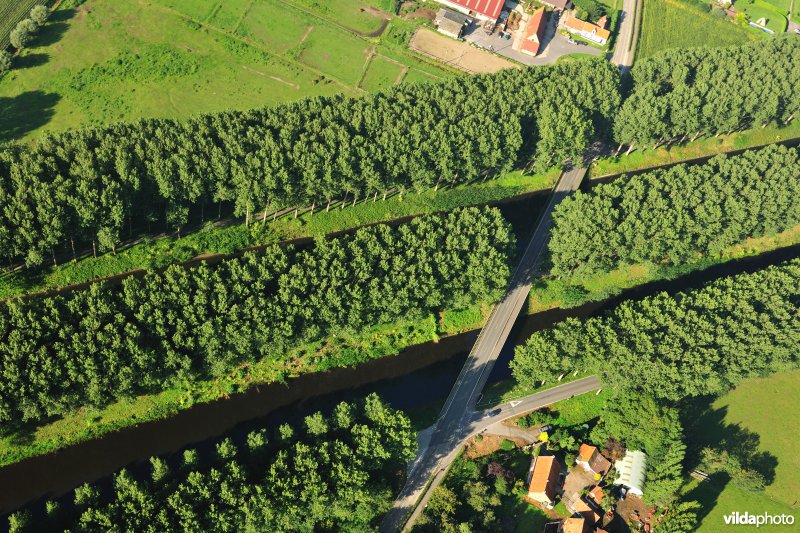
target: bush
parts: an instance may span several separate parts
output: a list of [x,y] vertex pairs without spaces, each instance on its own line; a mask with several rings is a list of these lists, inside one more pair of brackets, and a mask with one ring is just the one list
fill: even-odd
[[512,441],[508,439],[504,439],[501,443],[500,445],[500,449],[506,451],[510,451],[516,448],[516,444]]
[[10,70],[12,66],[12,57],[10,53],[3,49],[0,53],[0,72],[4,72]]
[[42,27],[46,22],[50,14],[49,10],[46,6],[42,5],[37,5],[32,8],[30,14],[30,18],[38,27]]

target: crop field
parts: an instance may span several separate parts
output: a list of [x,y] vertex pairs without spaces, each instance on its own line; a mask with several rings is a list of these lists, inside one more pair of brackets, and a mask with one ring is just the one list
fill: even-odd
[[[686,489],[686,499],[695,499],[703,505],[702,518],[697,532],[715,532],[724,529],[722,516],[733,511],[778,514],[785,513],[797,515],[795,511],[800,493],[800,479],[797,475],[800,463],[796,450],[796,438],[800,431],[800,422],[796,416],[786,416],[797,411],[800,401],[796,393],[800,383],[800,370],[777,373],[767,378],[747,380],[726,395],[716,400],[700,418],[687,429],[690,442],[714,446],[725,440],[730,447],[757,447],[751,451],[765,454],[762,461],[767,479],[767,486],[763,492],[749,492],[730,483],[722,484],[710,481],[703,483],[691,482]],[[786,526],[764,526],[759,530],[776,531],[786,530]]]
[[756,34],[727,20],[716,18],[688,4],[675,0],[645,0],[643,16],[636,55],[637,60],[649,57],[660,51],[672,48],[687,48],[707,46],[724,46],[743,43],[757,38]]
[[[325,9],[312,9],[314,2],[274,0],[132,0],[124,2],[109,0],[88,0],[73,10],[67,2],[58,9],[28,48],[15,60],[14,69],[0,80],[0,140],[35,138],[43,132],[150,117],[181,118],[206,112],[259,107],[314,96],[342,93],[354,96],[404,81],[427,81],[453,75],[454,71],[441,68],[392,43],[385,45],[378,39],[363,37],[318,15]],[[365,6],[375,11],[381,0],[337,0],[337,5]],[[382,27],[386,20],[368,10],[368,14]],[[398,74],[388,81],[394,66]],[[404,67],[409,75],[398,76]]]
[[19,21],[27,17],[30,11],[35,5],[42,4],[49,4],[49,0],[0,0],[0,47],[5,48],[9,45],[9,35]]

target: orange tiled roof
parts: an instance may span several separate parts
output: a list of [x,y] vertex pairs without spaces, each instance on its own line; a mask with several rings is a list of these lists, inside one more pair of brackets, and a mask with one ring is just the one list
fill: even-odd
[[589,492],[589,496],[598,504],[602,501],[604,497],[604,493],[601,487],[597,486],[596,486]]
[[565,26],[576,31],[582,31],[590,33],[593,33],[599,37],[606,40],[610,37],[610,32],[590,22],[581,20],[574,17],[572,17],[565,22]]
[[555,488],[560,470],[560,465],[554,456],[540,456],[535,459],[534,468],[528,490],[533,493],[543,493],[552,499],[555,495]]
[[527,25],[525,37],[522,44],[521,49],[536,55],[538,52],[540,47],[543,34],[546,27],[546,12],[544,8],[537,9],[529,20]]
[[582,517],[571,517],[566,519],[565,519],[562,525],[562,529],[563,533],[583,533],[585,519]]
[[498,19],[506,0],[450,0],[448,1],[486,16],[492,19]]
[[579,453],[578,460],[582,462],[589,462],[592,458],[593,454],[597,451],[597,447],[587,444],[581,444],[579,449]]

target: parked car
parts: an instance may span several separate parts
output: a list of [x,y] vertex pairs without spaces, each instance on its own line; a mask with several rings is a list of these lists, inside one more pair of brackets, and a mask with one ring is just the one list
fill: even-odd
[[575,39],[569,38],[568,39],[568,43],[573,44],[577,44],[577,41],[573,40]]
[[577,41],[576,44],[580,46],[588,46],[588,43],[587,43],[583,41]]
[[795,33],[800,34],[800,28],[795,28],[794,31]]

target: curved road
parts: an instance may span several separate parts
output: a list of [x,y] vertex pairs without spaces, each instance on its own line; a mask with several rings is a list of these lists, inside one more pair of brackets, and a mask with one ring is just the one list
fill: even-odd
[[410,465],[406,483],[391,509],[383,519],[381,531],[399,531],[425,491],[428,482],[437,469],[441,472],[454,458],[461,444],[470,434],[475,425],[475,406],[493,366],[527,298],[545,252],[549,238],[553,209],[563,198],[577,190],[586,172],[586,168],[574,168],[564,172],[552,192],[541,218],[515,271],[512,276],[505,296],[495,307],[481,332],[444,405],[439,418],[434,426],[429,445],[418,452],[418,456]]

